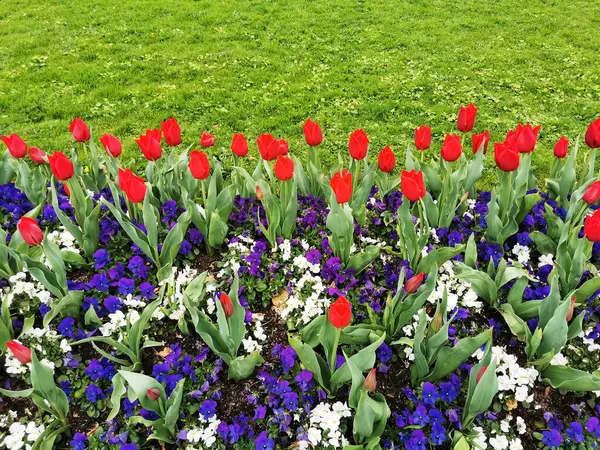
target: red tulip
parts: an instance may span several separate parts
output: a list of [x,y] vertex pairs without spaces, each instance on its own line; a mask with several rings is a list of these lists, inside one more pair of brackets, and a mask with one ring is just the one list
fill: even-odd
[[206,179],[210,173],[210,165],[206,154],[201,151],[195,150],[190,152],[190,160],[188,166],[192,175],[195,179],[202,180]]
[[457,122],[457,127],[461,132],[465,133],[470,131],[473,129],[478,108],[473,105],[473,103],[471,103],[466,107],[461,106],[459,112]]
[[75,118],[71,123],[69,128],[75,141],[80,142],[84,142],[88,141],[91,137],[90,131],[88,127],[85,123],[81,118]]
[[118,186],[121,191],[125,192],[128,185],[129,185],[129,181],[132,174],[133,174],[132,170],[128,168],[128,169],[124,170],[120,168],[118,168]]
[[148,399],[152,401],[156,401],[160,399],[160,390],[156,388],[150,388],[152,389],[147,389],[147,390],[146,394]]
[[441,151],[441,156],[444,160],[449,162],[453,162],[459,159],[462,153],[462,148],[461,139],[459,135],[447,134],[443,143]]
[[593,215],[589,215],[585,218],[584,225],[584,235],[592,242],[600,242],[600,210],[597,210]]
[[61,181],[65,181],[69,179],[73,176],[74,172],[74,167],[72,162],[61,152],[56,151],[52,155],[48,156],[50,167],[53,174],[56,178]]
[[277,178],[283,181],[287,181],[287,180],[291,179],[294,173],[294,162],[291,158],[282,155],[278,157],[276,162],[274,166],[274,171]]
[[483,144],[484,154],[487,154],[489,141],[490,141],[490,136],[489,131],[486,130],[485,132],[477,134],[476,133],[472,134],[472,146],[473,154],[477,153]]
[[274,138],[271,134],[262,134],[256,141],[262,158],[267,161],[271,161],[276,159],[280,154],[280,144],[278,140]]
[[144,156],[148,161],[155,161],[161,158],[162,154],[161,144],[162,136],[162,130],[154,129],[148,129],[145,135],[141,135],[136,141]]
[[244,135],[240,133],[234,134],[231,145],[231,149],[236,156],[243,157],[248,154],[248,144],[246,139]]
[[118,181],[119,187],[126,195],[128,200],[133,203],[139,203],[143,201],[145,197],[147,187],[143,179],[137,176],[129,169],[124,171],[119,168],[119,179]]
[[401,178],[401,189],[402,193],[408,200],[413,201],[417,201],[421,199],[425,196],[426,192],[423,176],[423,172],[421,171],[411,170],[413,171],[402,171]]
[[289,146],[286,140],[282,138],[282,139],[279,140],[279,147],[280,155],[287,155],[289,152]]
[[486,371],[488,367],[489,366],[485,366],[481,367],[477,374],[476,379],[476,384],[479,383],[479,382]]
[[514,148],[521,153],[528,153],[533,151],[537,142],[537,138],[541,125],[534,128],[529,124],[525,125],[518,124],[516,129],[507,133],[506,141],[510,142]]
[[600,181],[596,181],[589,186],[583,196],[583,200],[590,205],[596,203],[599,199],[600,201]]
[[352,314],[351,305],[345,297],[340,297],[330,306],[329,310],[328,319],[333,326],[337,328],[344,328],[350,324],[352,318]]
[[341,173],[337,171],[334,175],[330,180],[330,185],[336,196],[337,201],[340,205],[349,201],[352,195],[352,174],[345,169],[342,169]]
[[422,125],[415,129],[415,145],[417,149],[422,150],[426,150],[430,147],[432,140],[432,132],[431,127]]
[[28,245],[32,246],[36,246],[42,243],[44,237],[44,233],[40,228],[37,221],[33,218],[23,216],[19,221],[17,227],[20,234],[23,239]]
[[364,384],[365,389],[370,392],[374,392],[376,389],[376,368],[372,368],[369,373],[365,379]]
[[322,131],[318,123],[314,122],[309,118],[308,118],[303,127],[306,143],[310,146],[317,146],[322,143],[323,139]]
[[264,195],[264,194],[261,188],[257,185],[255,189],[256,198],[260,201],[263,199]]
[[221,293],[220,298],[220,302],[222,306],[226,317],[229,318],[233,315],[234,311],[234,308],[232,302],[230,298],[227,294],[223,293]]
[[115,158],[121,154],[122,150],[122,144],[119,139],[112,135],[104,134],[100,139],[101,142],[106,152],[111,154]]
[[32,162],[39,164],[45,164],[48,162],[47,157],[47,155],[40,149],[36,147],[30,147],[29,150],[29,156]]
[[567,155],[569,142],[567,138],[563,136],[556,143],[554,147],[554,153],[555,157],[560,158],[565,158]]
[[395,166],[396,161],[395,156],[392,150],[389,146],[387,146],[380,151],[378,158],[378,163],[379,169],[383,172],[387,173],[392,172]]
[[70,191],[66,183],[63,183],[62,185],[65,192],[68,197],[72,196],[71,195]]
[[203,131],[202,135],[201,136],[200,142],[203,147],[210,147],[214,145],[216,140],[215,136],[213,135],[208,133],[207,131]]
[[8,136],[1,136],[1,138],[6,145],[11,155],[15,158],[23,158],[27,153],[27,145],[19,135],[13,133]]
[[498,168],[503,171],[507,172],[511,172],[515,170],[519,167],[520,160],[520,156],[518,152],[510,143],[507,142],[503,143],[494,143],[494,157]]
[[11,340],[6,343],[6,345],[11,351],[15,358],[22,364],[27,364],[31,362],[31,350],[15,340]]
[[404,287],[406,293],[411,294],[416,293],[423,282],[425,274],[423,273],[419,273],[406,281]]
[[358,129],[351,133],[348,144],[349,152],[352,158],[356,160],[360,160],[364,159],[367,154],[368,149],[369,139],[367,135],[363,129]]
[[575,305],[577,299],[578,298],[574,297],[570,300],[570,307],[566,317],[566,321],[569,322],[573,318]]
[[596,148],[600,148],[600,117],[590,124],[586,132],[585,137],[585,141],[588,146],[593,149]]
[[176,146],[181,144],[182,140],[180,127],[175,118],[173,117],[161,123],[162,132],[164,136],[167,145],[172,146]]

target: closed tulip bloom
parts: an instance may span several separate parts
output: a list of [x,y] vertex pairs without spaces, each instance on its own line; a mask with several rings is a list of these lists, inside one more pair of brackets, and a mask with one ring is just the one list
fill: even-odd
[[447,134],[443,143],[441,151],[441,156],[445,161],[449,162],[453,162],[459,159],[462,153],[462,148],[461,139],[459,135]]
[[357,129],[351,133],[348,144],[349,152],[352,158],[356,160],[361,160],[365,158],[367,154],[368,150],[369,139],[367,135],[363,129]]
[[209,176],[210,172],[210,165],[206,154],[201,151],[195,150],[190,152],[190,160],[188,166],[191,173],[194,178],[200,180],[204,180]]
[[31,362],[31,350],[15,340],[11,340],[6,343],[6,345],[10,350],[16,359],[22,364],[27,364]]
[[262,134],[256,141],[261,156],[264,160],[269,161],[275,160],[280,154],[280,144],[278,140],[274,138],[271,134]]
[[40,228],[37,221],[33,218],[22,216],[18,223],[17,228],[23,239],[28,245],[32,246],[36,246],[42,243],[44,237],[44,233]]
[[143,202],[146,194],[147,187],[143,178],[139,177],[132,173],[130,177],[127,189],[125,192],[128,199],[131,203],[138,203]]
[[306,143],[310,146],[317,146],[321,144],[323,140],[323,136],[322,131],[319,125],[315,122],[308,118],[303,126],[303,130],[305,137]]
[[423,282],[425,274],[423,273],[419,273],[406,281],[404,287],[406,293],[411,294],[416,293]]
[[219,298],[221,305],[222,306],[226,317],[229,318],[233,315],[234,311],[234,308],[232,302],[230,298],[227,294],[223,293],[221,293]]
[[381,150],[378,156],[378,166],[381,171],[387,173],[392,172],[395,166],[396,161],[395,156],[392,150],[389,146],[387,146]]
[[352,174],[345,169],[342,169],[341,173],[337,171],[334,175],[330,180],[330,185],[336,196],[337,201],[340,205],[349,201],[352,195]]
[[13,133],[8,136],[1,136],[2,141],[4,142],[8,149],[11,155],[15,158],[23,158],[27,153],[27,145],[19,135]]
[[477,134],[476,133],[472,134],[472,146],[473,154],[477,153],[483,144],[484,154],[487,154],[489,141],[490,141],[490,135],[488,129],[487,131]]
[[415,145],[417,149],[422,150],[426,150],[430,147],[432,140],[432,132],[431,127],[422,125],[415,129]]
[[287,180],[291,179],[294,173],[294,162],[291,158],[282,155],[278,157],[276,162],[274,166],[274,171],[277,178],[283,181],[287,181]]
[[154,129],[148,129],[145,135],[141,135],[136,141],[144,156],[148,161],[155,161],[161,158],[162,154],[161,144],[162,138],[162,130]]
[[173,117],[161,123],[162,132],[164,136],[167,145],[172,146],[176,146],[181,144],[182,140],[180,127],[175,118]]
[[584,225],[584,234],[590,242],[600,242],[600,210],[597,210],[593,215],[589,215],[585,218]]
[[350,324],[352,318],[352,314],[351,305],[345,297],[340,297],[329,307],[328,319],[333,326],[337,328],[344,328]]
[[289,147],[288,142],[284,139],[283,138],[279,140],[279,147],[280,155],[287,155],[289,152]]
[[248,154],[248,144],[246,139],[244,135],[240,133],[234,134],[231,145],[231,149],[236,156],[243,157]]
[[506,141],[510,142],[515,149],[521,153],[529,153],[533,151],[537,142],[537,138],[541,125],[534,128],[529,124],[525,125],[518,124],[516,129],[507,133]]
[[498,168],[503,171],[507,172],[511,172],[515,170],[519,167],[520,159],[520,155],[518,151],[509,143],[505,142],[506,143],[494,143],[494,157]]
[[471,103],[466,107],[461,106],[459,112],[457,122],[457,127],[461,132],[466,133],[472,130],[474,126],[476,115],[478,108],[473,105],[473,103]]
[[567,322],[571,321],[573,317],[574,313],[575,304],[578,298],[574,297],[570,300],[570,307],[566,317]]
[[485,366],[481,367],[477,374],[476,379],[476,384],[479,383],[479,382],[485,373],[488,367],[489,366]]
[[374,392],[376,389],[376,368],[372,368],[369,373],[365,379],[364,384],[365,389],[370,392]]
[[263,199],[264,195],[264,194],[261,188],[257,185],[255,188],[255,190],[256,198],[260,201]]
[[147,389],[146,394],[147,398],[152,401],[156,401],[160,399],[160,390],[156,388],[150,388],[152,389]]
[[588,146],[593,149],[596,148],[600,148],[600,117],[590,124],[586,132],[585,137],[585,141]]
[[203,147],[210,147],[214,145],[217,138],[213,135],[208,133],[207,131],[203,131],[202,135],[201,136],[200,142]]
[[99,138],[106,152],[111,154],[115,158],[121,154],[122,150],[122,144],[119,139],[112,135],[105,134]]
[[132,170],[128,168],[128,169],[124,170],[120,168],[118,168],[118,186],[120,190],[124,192],[126,191],[129,184],[130,179],[133,174]]
[[421,171],[411,170],[413,171],[402,171],[401,178],[401,191],[404,197],[411,201],[417,201],[423,198],[426,194],[426,190],[423,177],[423,172]]
[[568,150],[569,141],[566,137],[562,136],[556,143],[554,147],[554,153],[555,157],[560,158],[565,158],[567,156]]
[[46,153],[44,152],[40,149],[36,147],[30,147],[29,150],[29,156],[32,162],[39,164],[45,164],[48,162]]
[[583,196],[583,200],[590,205],[596,203],[599,199],[600,201],[600,181],[596,181],[589,186]]
[[443,320],[442,313],[438,311],[439,312],[436,312],[431,322],[431,329],[436,332],[440,330],[442,328],[443,324]]
[[89,128],[81,118],[75,118],[71,123],[69,129],[75,141],[80,142],[86,142],[91,138],[91,134]]
[[48,158],[51,170],[56,179],[60,181],[65,181],[69,179],[73,176],[74,172],[74,167],[72,162],[61,152],[56,151],[52,155],[48,156]]

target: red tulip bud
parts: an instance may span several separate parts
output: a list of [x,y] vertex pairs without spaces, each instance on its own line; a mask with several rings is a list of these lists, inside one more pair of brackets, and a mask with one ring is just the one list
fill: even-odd
[[369,139],[367,135],[363,129],[357,129],[351,133],[348,145],[350,155],[353,159],[357,160],[361,160],[365,158],[367,154],[368,149]]
[[571,321],[573,317],[574,313],[575,304],[577,300],[577,298],[575,297],[573,297],[570,302],[571,302],[569,311],[568,312],[566,318],[567,322]]
[[234,311],[234,308],[232,302],[230,298],[227,294],[223,293],[221,293],[220,298],[220,302],[223,308],[226,317],[229,318],[233,315]]
[[15,158],[23,158],[27,153],[27,145],[19,135],[15,134],[11,134],[10,136],[1,136],[1,138],[6,145],[11,155]]
[[313,121],[309,118],[304,125],[303,129],[306,141],[309,146],[317,146],[322,142],[323,138],[322,131],[320,127],[317,123]]
[[177,146],[182,142],[181,133],[180,127],[175,118],[173,117],[161,123],[161,128],[167,145],[172,146]]
[[489,366],[483,366],[479,371],[477,374],[476,379],[476,383],[479,383],[480,380],[484,374],[488,367]]
[[556,143],[554,147],[554,153],[555,157],[560,158],[565,158],[567,156],[568,150],[569,141],[566,137],[562,136]]
[[583,196],[583,200],[590,205],[596,203],[599,199],[600,201],[600,181],[596,181],[589,186]]
[[410,294],[417,292],[423,281],[425,274],[423,273],[419,273],[419,274],[414,276],[405,282],[404,288],[407,293]]
[[415,129],[415,144],[416,148],[423,151],[429,148],[431,144],[432,138],[432,131],[430,127],[422,125]]
[[367,376],[364,382],[364,386],[367,391],[374,392],[376,389],[376,368],[372,368],[368,375]]
[[35,246],[39,245],[43,241],[44,235],[37,222],[34,218],[26,217],[22,217],[18,223],[17,228],[23,239],[27,244],[31,246]]
[[262,200],[264,195],[262,189],[258,186],[257,185],[255,190],[257,199],[260,201]]
[[18,361],[22,364],[26,364],[31,362],[31,350],[23,345],[17,341],[12,340],[8,342],[7,341],[6,345],[10,350]]
[[332,189],[336,196],[336,199],[339,204],[342,204],[350,201],[352,194],[352,174],[345,169],[340,172],[336,172],[330,180],[330,185]]
[[236,156],[242,157],[246,156],[248,152],[248,144],[246,139],[243,134],[237,133],[239,134],[234,134],[231,145],[231,149]]
[[74,139],[78,142],[85,142],[89,140],[91,136],[89,128],[81,118],[77,118],[72,121],[69,128],[71,132]]
[[160,390],[156,388],[150,388],[152,389],[148,389],[146,393],[148,399],[152,401],[156,401],[160,399]]
[[473,105],[471,102],[467,107],[460,106],[457,122],[457,127],[461,132],[465,133],[471,131],[474,126],[476,115],[478,108]]

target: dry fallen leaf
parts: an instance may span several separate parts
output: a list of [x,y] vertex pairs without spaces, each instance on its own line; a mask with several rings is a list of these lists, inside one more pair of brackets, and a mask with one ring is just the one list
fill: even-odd
[[172,348],[166,347],[159,352],[157,352],[157,355],[163,358],[164,358],[170,354],[171,354],[172,350],[170,349]]
[[278,295],[272,298],[272,303],[275,308],[279,310],[282,310],[285,304],[285,303],[289,297],[289,295],[286,289],[282,289]]
[[517,408],[518,405],[516,400],[514,399],[510,400],[508,400],[506,404],[509,411],[510,411]]

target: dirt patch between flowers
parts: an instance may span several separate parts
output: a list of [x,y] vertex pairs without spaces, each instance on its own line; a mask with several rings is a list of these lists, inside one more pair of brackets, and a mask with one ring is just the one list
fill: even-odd
[[215,253],[217,254],[210,255],[206,253],[200,253],[196,258],[191,264],[190,267],[196,270],[200,273],[214,269],[214,264],[222,259],[220,253]]
[[252,312],[258,314],[263,314],[264,318],[262,322],[262,327],[267,338],[263,344],[263,350],[261,353],[266,363],[277,364],[277,358],[272,355],[274,347],[278,344],[284,347],[289,345],[288,338],[288,329],[285,322],[276,311],[274,307],[269,306],[265,308],[254,308],[257,310]]
[[[411,382],[410,367],[406,367],[404,361],[397,360],[389,365],[389,369],[387,373],[377,372],[377,391],[385,396],[388,404],[392,412],[399,412],[405,408],[405,403],[407,399],[406,395],[402,391],[403,389],[411,386]],[[389,419],[394,420],[393,417]]]

